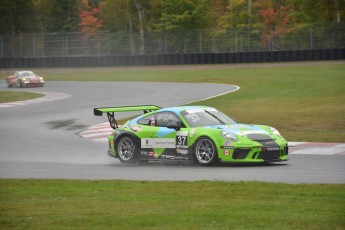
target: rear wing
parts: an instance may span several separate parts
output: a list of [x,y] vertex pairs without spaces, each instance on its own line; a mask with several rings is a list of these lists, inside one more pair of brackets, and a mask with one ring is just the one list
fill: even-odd
[[114,107],[110,107],[94,108],[94,115],[97,116],[102,116],[104,112],[105,113],[107,114],[109,123],[112,128],[114,129],[118,128],[118,125],[115,118],[115,112],[127,112],[138,111],[142,111],[145,113],[143,114],[161,109],[161,107],[154,105],[141,105],[139,106],[128,106]]

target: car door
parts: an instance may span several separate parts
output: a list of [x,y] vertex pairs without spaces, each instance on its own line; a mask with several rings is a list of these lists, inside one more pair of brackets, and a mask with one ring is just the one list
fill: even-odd
[[[148,127],[145,128],[145,136],[141,140],[141,146],[143,154],[147,149],[148,155],[155,158],[168,159],[172,160],[177,159],[177,154],[181,154],[180,148],[187,144],[187,132],[181,131],[177,131],[174,129],[166,127],[170,124],[175,123],[181,123],[180,119],[175,113],[166,111],[153,114],[138,122],[142,124],[146,122]],[[186,151],[182,151],[184,153]]]

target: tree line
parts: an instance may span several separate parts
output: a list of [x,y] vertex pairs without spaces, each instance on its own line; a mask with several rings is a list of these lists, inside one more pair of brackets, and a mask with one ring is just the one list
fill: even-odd
[[129,34],[129,40],[133,39],[132,34],[140,43],[140,49],[144,49],[146,33],[157,32],[163,32],[181,34],[188,36],[187,31],[207,31],[215,37],[220,37],[232,30],[239,30],[258,31],[263,44],[269,42],[274,37],[286,35],[313,27],[345,27],[345,0],[339,0],[10,0],[0,0],[0,35],[14,35],[22,33],[49,33],[82,32],[88,37],[92,37],[100,31],[121,32]]

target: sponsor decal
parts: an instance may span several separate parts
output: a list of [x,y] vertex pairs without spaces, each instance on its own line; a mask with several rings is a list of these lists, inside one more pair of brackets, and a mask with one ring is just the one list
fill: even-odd
[[173,138],[142,138],[141,141],[141,148],[174,148],[176,147],[175,143],[175,139]]
[[176,148],[176,153],[179,154],[185,154],[183,155],[188,154],[188,149],[186,148],[180,149],[182,148]]
[[148,155],[148,152],[144,151],[141,151],[141,155]]
[[139,126],[131,124],[127,124],[123,126],[122,127],[122,128],[129,129],[134,132],[138,132],[142,130],[141,126]]
[[234,146],[221,146],[222,149],[234,149]]
[[196,128],[192,128],[190,132],[190,137],[193,137],[196,130]]
[[230,150],[224,150],[224,154],[227,155],[231,154],[230,153]]
[[225,141],[224,146],[219,146],[223,149],[234,149],[234,146],[231,146],[231,141]]
[[262,151],[273,151],[280,150],[280,147],[267,147],[263,146],[262,149]]
[[203,109],[189,109],[191,110],[186,110],[186,112],[190,114],[193,113],[203,112],[205,110]]
[[187,160],[190,158],[181,156],[166,155],[161,155],[162,160],[163,159],[178,160]]
[[153,152],[149,152],[148,155],[152,157],[156,154]]
[[133,125],[129,125],[128,127],[131,131],[136,132],[140,132],[142,130],[141,126]]

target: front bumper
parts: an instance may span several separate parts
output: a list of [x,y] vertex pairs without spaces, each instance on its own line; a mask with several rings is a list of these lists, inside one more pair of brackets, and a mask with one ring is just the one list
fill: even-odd
[[24,81],[23,86],[24,87],[43,87],[44,86],[44,82],[36,83],[29,83],[31,82],[25,83]]
[[288,155],[288,144],[283,144],[285,145],[270,147],[260,146],[256,146],[248,147],[250,146],[233,147],[235,148],[230,150],[226,149],[220,149],[220,154],[218,154],[220,159],[224,162],[252,162],[256,163],[263,162],[276,162],[285,161],[289,160]]

